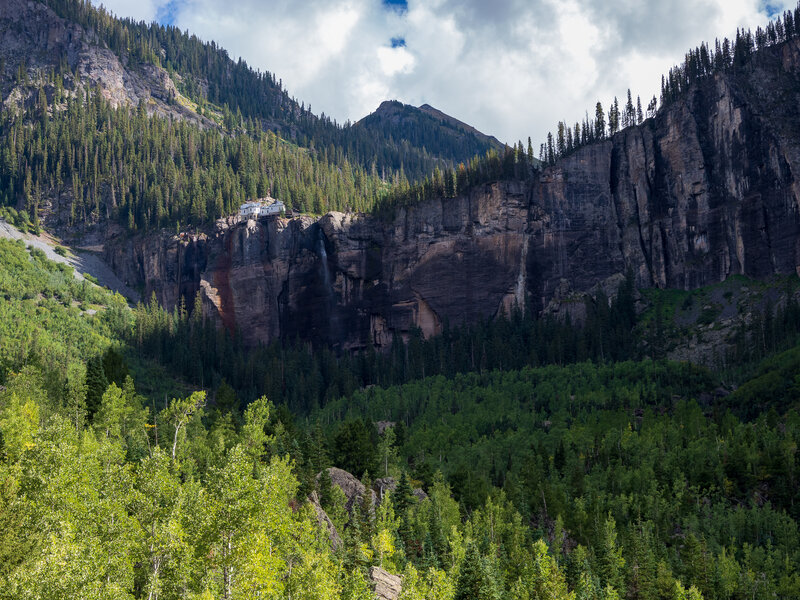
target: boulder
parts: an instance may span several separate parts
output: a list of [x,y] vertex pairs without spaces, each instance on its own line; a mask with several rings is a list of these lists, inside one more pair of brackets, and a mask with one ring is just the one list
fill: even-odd
[[[364,485],[352,474],[340,468],[332,467],[326,470],[331,479],[332,484],[338,486],[342,491],[347,499],[346,508],[348,512],[352,511],[354,505],[361,500],[366,490]],[[370,490],[372,497],[372,503],[375,504],[376,499],[376,495],[374,491]],[[316,476],[318,481],[322,473],[321,473]]]
[[308,498],[315,512],[317,520],[321,528],[327,532],[330,541],[331,547],[335,551],[341,548],[343,543],[341,538],[334,524],[320,504],[317,492],[314,490]]
[[392,421],[382,420],[374,423],[375,426],[379,434],[382,435],[387,429],[395,427],[396,422]]
[[380,567],[370,567],[369,578],[376,598],[380,600],[397,600],[401,594],[402,588],[402,581],[401,577],[392,574]]

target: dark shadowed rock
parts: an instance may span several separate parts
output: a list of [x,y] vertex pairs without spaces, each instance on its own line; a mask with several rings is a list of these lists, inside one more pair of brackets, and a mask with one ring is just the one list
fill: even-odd
[[341,350],[388,346],[396,333],[405,339],[415,326],[428,336],[439,332],[447,320],[451,325],[489,319],[518,305],[582,320],[585,294],[601,289],[613,295],[615,285],[630,268],[638,286],[690,289],[724,280],[735,273],[757,278],[796,273],[800,262],[800,40],[795,39],[760,54],[752,69],[710,77],[652,118],[575,152],[526,181],[500,181],[478,186],[455,198],[435,199],[397,210],[393,218],[384,221],[365,215],[330,213],[315,221],[311,218],[221,221],[217,228],[185,237],[163,234],[108,241],[107,259],[124,281],[154,293],[170,309],[183,297],[191,307],[195,293],[201,292],[206,312],[223,326],[240,327],[245,343],[256,344],[284,337],[327,341]]
[[342,540],[334,524],[320,504],[316,490],[312,492],[308,499],[315,512],[317,520],[321,528],[327,532],[330,542],[331,548],[335,551],[342,547]]

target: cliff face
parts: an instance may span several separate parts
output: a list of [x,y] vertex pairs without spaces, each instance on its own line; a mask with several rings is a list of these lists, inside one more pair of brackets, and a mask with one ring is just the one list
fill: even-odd
[[495,315],[502,304],[509,310],[515,301],[524,301],[528,190],[523,184],[497,183],[459,199],[431,202],[401,213],[394,222],[387,224],[366,216],[331,213],[316,221],[308,218],[219,221],[214,232],[182,236],[166,234],[106,244],[106,259],[123,280],[144,288],[147,297],[154,293],[165,306],[173,306],[183,297],[190,306],[198,290],[203,298],[204,310],[229,328],[239,327],[246,341],[253,344],[283,336],[323,340],[345,348],[389,345],[394,331],[405,335],[412,326],[419,326],[427,336],[440,331],[445,319],[455,324]]
[[[66,93],[75,93],[78,88],[97,89],[114,107],[127,106],[135,107],[141,102],[148,113],[189,120],[209,126],[214,124],[175,100],[180,94],[169,74],[163,68],[148,64],[135,65],[118,57],[101,42],[96,34],[60,17],[51,9],[41,3],[30,0],[0,0],[0,104],[30,107],[37,99],[29,85],[19,85],[16,76],[21,64],[35,80],[51,71],[57,71],[62,63],[68,66],[70,72],[63,75]],[[53,85],[47,82],[43,87],[49,103],[53,100]]]
[[558,301],[571,292],[583,292],[632,270],[639,286],[694,288],[741,273],[756,278],[797,272],[800,261],[800,45],[794,41],[759,55],[747,75],[720,75],[707,80],[652,119],[566,157],[529,182],[494,182],[458,198],[431,201],[400,211],[390,223],[370,217],[332,213],[315,222],[307,218],[255,222],[221,221],[213,232],[187,239],[170,236],[107,244],[108,258],[125,279],[155,293],[167,306],[201,291],[207,312],[229,327],[238,326],[250,344],[285,336],[326,340],[343,348],[387,345],[395,332],[404,335],[414,325],[430,336],[444,325],[490,318],[502,310],[527,303],[535,310],[558,309]]

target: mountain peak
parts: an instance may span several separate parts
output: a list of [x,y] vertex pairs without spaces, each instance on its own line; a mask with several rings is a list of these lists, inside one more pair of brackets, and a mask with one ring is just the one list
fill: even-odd
[[404,141],[414,146],[425,148],[428,153],[448,161],[461,162],[492,149],[500,150],[505,146],[494,137],[484,134],[473,127],[427,104],[415,107],[394,99],[383,101],[376,110],[356,123],[356,127],[365,128],[375,135],[391,136],[397,142]]
[[405,105],[398,100],[394,99],[390,100],[386,100],[381,103],[375,112],[379,112],[389,110],[396,108],[401,108]]
[[419,110],[433,117],[444,121],[453,127],[485,138],[490,141],[499,148],[503,148],[503,144],[493,136],[489,136],[481,132],[472,126],[441,111],[426,103],[420,106]]

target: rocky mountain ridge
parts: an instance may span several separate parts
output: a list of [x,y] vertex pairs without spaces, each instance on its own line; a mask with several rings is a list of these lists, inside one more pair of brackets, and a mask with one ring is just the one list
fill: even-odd
[[230,328],[238,326],[250,344],[288,336],[327,341],[343,349],[384,347],[416,326],[431,336],[445,325],[490,318],[517,305],[537,310],[570,311],[576,295],[604,284],[610,289],[630,269],[641,287],[695,288],[739,273],[755,278],[796,273],[800,262],[799,186],[800,45],[794,40],[764,52],[746,75],[715,75],[638,127],[629,127],[611,138],[580,149],[526,181],[500,181],[477,187],[454,199],[437,199],[398,209],[391,220],[365,215],[330,213],[317,220],[306,217],[244,222],[235,217],[218,223],[213,231],[181,237],[167,234],[106,244],[107,259],[128,282],[155,294],[167,307],[200,291],[207,312]]
[[[59,71],[63,65],[68,68],[63,83],[66,93],[72,93],[85,88],[97,89],[115,107],[125,106],[136,107],[141,103],[149,114],[186,119],[209,126],[213,122],[195,113],[190,102],[182,97],[169,73],[163,68],[149,64],[133,64],[124,57],[119,57],[104,45],[96,34],[60,17],[51,9],[42,3],[29,0],[0,0],[0,99],[3,104],[25,107],[36,101],[32,88],[20,80],[20,67],[32,81],[46,79],[49,73]],[[53,84],[44,84],[42,88],[48,97],[48,102],[53,102]]]
[[[736,273],[758,278],[797,272],[800,256],[798,208],[800,152],[800,46],[795,38],[758,52],[745,68],[709,76],[642,124],[578,150],[524,180],[497,181],[473,187],[455,198],[436,198],[395,210],[391,217],[334,213],[322,217],[244,221],[232,216],[202,231],[124,236],[114,225],[97,232],[106,260],[126,284],[172,308],[183,298],[189,306],[200,292],[206,313],[231,330],[239,328],[248,343],[255,344],[286,337],[320,340],[344,349],[388,346],[395,335],[406,336],[414,326],[430,337],[448,324],[486,320],[517,305],[532,310],[580,315],[580,295],[601,285],[611,292],[624,273],[632,271],[639,287],[692,288],[714,283]],[[0,0],[3,102],[26,103],[14,78],[14,65],[25,65],[28,73],[44,73],[63,58],[69,67],[64,87],[95,86],[116,106],[144,103],[149,112],[203,119],[180,102],[171,76],[164,69],[146,64],[129,65],[97,40],[95,34],[61,18],[41,3],[22,0]]]
[[490,150],[503,151],[504,145],[494,137],[484,134],[473,127],[427,104],[417,107],[404,104],[396,100],[388,100],[381,103],[375,111],[358,121],[355,126],[363,128],[377,135],[391,136],[398,140],[403,138],[416,147],[424,147],[428,153],[437,154],[444,148],[461,147],[463,156],[481,155]]

